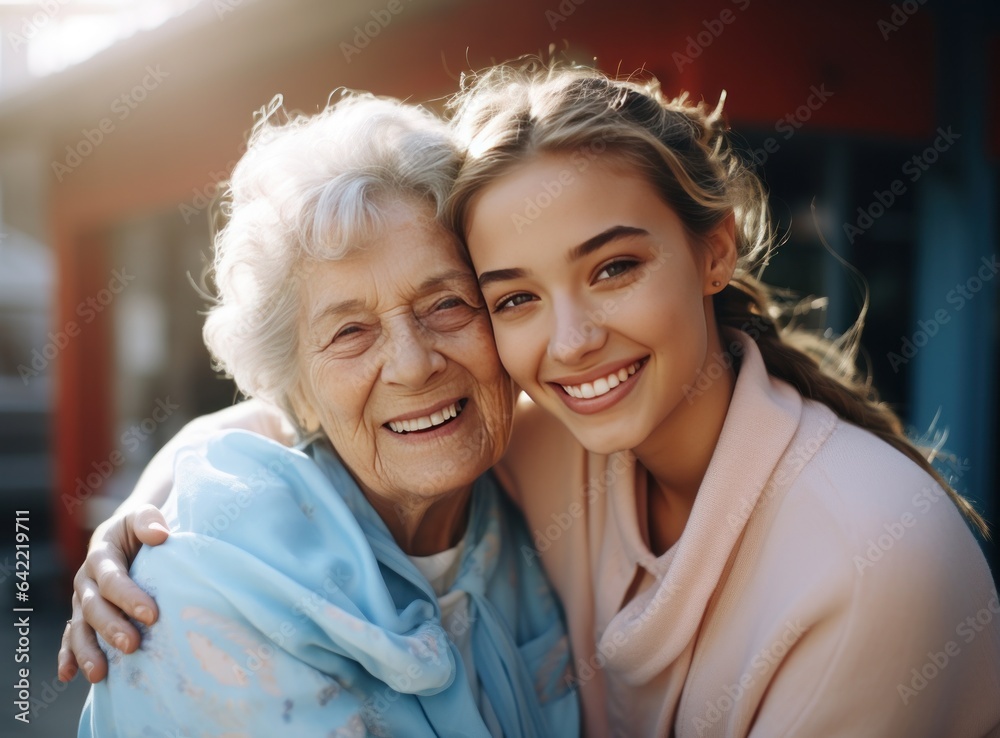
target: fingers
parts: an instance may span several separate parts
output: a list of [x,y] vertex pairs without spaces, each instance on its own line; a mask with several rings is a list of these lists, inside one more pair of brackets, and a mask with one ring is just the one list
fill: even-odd
[[83,620],[81,601],[74,593],[73,600],[73,616],[70,623],[69,647],[73,653],[75,659],[82,669],[89,682],[96,683],[104,679],[107,673],[107,661],[98,644],[94,630]]
[[[140,530],[150,545],[159,545],[167,538],[163,515],[155,507],[146,505],[121,517],[105,530],[96,533],[85,562],[75,581],[76,591],[84,608],[84,616],[87,622],[111,642],[114,635],[123,631],[128,637],[126,652],[131,652],[139,643],[132,644],[131,634],[138,632],[114,608],[106,607],[109,603],[139,622],[150,625],[156,621],[158,613],[154,600],[133,582],[128,573],[130,564],[141,544],[137,539]],[[98,595],[96,603],[91,601],[91,590],[95,582]],[[93,620],[92,614],[105,619]],[[105,631],[112,626],[114,632]]]
[[57,675],[59,680],[63,682],[67,682],[71,681],[78,671],[78,664],[69,643],[70,635],[70,626],[68,622],[62,635],[60,648],[58,654],[58,660]]
[[130,563],[141,544],[160,545],[170,535],[163,514],[153,505],[144,505],[125,515],[117,515],[96,529],[86,560],[74,579],[73,616],[64,630],[58,658],[59,679],[69,681],[81,668],[90,683],[101,681],[107,674],[107,660],[97,641],[97,633],[124,653],[131,653],[140,646],[140,634],[128,617],[150,625],[158,618],[158,611],[152,598],[134,583],[128,575]]
[[[92,631],[98,632],[106,641],[125,653],[131,653],[140,645],[140,634],[124,613],[121,602],[125,602],[128,609],[140,611],[148,620],[152,611],[143,600],[138,607],[130,589],[135,589],[151,603],[151,599],[134,584],[116,563],[108,561],[98,565],[97,581],[92,580],[81,570],[77,577],[74,596],[79,602],[84,629],[83,636],[90,637]],[[75,612],[71,627],[75,636],[78,629]],[[78,661],[83,664],[75,645],[81,641],[72,641]]]
[[125,515],[118,515],[97,528],[85,561],[73,581],[73,616],[64,630],[58,658],[59,678],[64,681],[72,679],[81,668],[90,683],[100,682],[107,675],[108,663],[97,641],[97,633],[123,653],[131,653],[139,647],[140,634],[128,617],[152,626],[159,614],[153,599],[139,588],[128,575],[129,564],[142,544],[157,546],[164,542],[170,534],[162,513],[153,505],[144,505]]
[[152,505],[142,505],[127,516],[126,526],[131,524],[135,535],[142,543],[153,546],[161,544],[167,539],[169,532],[164,516],[159,509]]
[[[91,603],[81,595],[86,620],[107,638],[108,635],[103,625],[114,626],[127,632],[137,632],[129,622],[122,616],[122,612],[147,625],[153,624],[158,616],[158,610],[154,600],[135,584],[118,562],[111,560],[106,560],[95,564],[96,572],[97,596]],[[97,621],[90,616],[92,612],[97,616],[107,613],[115,614],[113,619]],[[130,648],[124,651],[131,652],[135,648]],[[112,638],[108,638],[109,642],[113,642]],[[115,642],[116,647],[122,647]]]

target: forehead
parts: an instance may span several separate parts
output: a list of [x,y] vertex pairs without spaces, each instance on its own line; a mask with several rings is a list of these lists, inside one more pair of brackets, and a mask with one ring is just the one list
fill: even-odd
[[508,258],[516,251],[537,256],[550,252],[555,244],[574,245],[609,228],[621,225],[634,226],[661,219],[672,212],[646,178],[612,152],[591,158],[571,152],[567,153],[547,153],[520,164],[485,187],[470,204],[467,226],[467,244],[478,269],[483,258]]
[[319,312],[328,312],[331,307],[348,303],[368,309],[387,309],[408,303],[439,287],[474,285],[474,277],[458,239],[437,221],[428,207],[397,202],[386,206],[383,226],[376,235],[338,259],[307,263],[302,271],[306,314],[315,318]]

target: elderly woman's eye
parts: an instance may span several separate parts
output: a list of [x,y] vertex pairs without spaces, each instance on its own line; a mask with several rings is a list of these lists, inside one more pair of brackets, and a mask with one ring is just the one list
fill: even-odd
[[334,335],[333,340],[334,342],[339,340],[361,332],[362,328],[357,325],[351,325],[343,328]]
[[467,304],[461,297],[453,296],[441,300],[435,307],[436,310],[444,310],[459,307],[467,306]]
[[421,319],[424,324],[434,330],[441,331],[452,331],[462,329],[472,321],[478,312],[478,308],[463,297],[458,295],[450,295],[435,302],[430,310],[421,314]]

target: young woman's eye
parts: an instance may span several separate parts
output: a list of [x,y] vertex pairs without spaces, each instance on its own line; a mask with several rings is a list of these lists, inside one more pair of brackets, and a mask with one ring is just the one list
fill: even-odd
[[497,301],[493,309],[493,313],[499,313],[503,311],[512,309],[535,299],[533,296],[527,293],[517,293],[515,294],[506,296]]
[[634,269],[640,265],[638,261],[631,259],[619,259],[605,265],[597,275],[594,281],[599,281],[616,277],[626,273]]

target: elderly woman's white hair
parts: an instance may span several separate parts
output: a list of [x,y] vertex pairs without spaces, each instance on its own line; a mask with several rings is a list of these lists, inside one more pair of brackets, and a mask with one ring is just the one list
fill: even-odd
[[219,368],[232,376],[243,394],[261,398],[284,410],[298,424],[289,400],[298,375],[296,356],[300,299],[296,276],[314,260],[335,260],[362,246],[382,228],[384,205],[398,198],[425,200],[440,218],[459,165],[459,156],[445,123],[425,109],[362,93],[344,93],[316,116],[285,114],[280,95],[262,109],[249,137],[247,151],[235,167],[221,206],[226,223],[216,236],[213,273],[217,296],[208,314],[202,335]]

